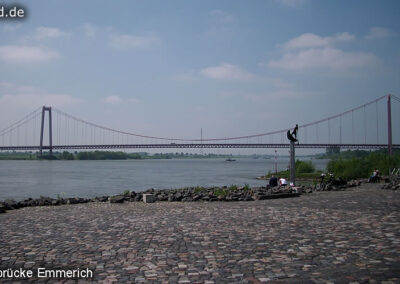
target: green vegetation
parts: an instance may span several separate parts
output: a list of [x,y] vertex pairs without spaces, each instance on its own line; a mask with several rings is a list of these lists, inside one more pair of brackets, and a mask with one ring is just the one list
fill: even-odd
[[38,157],[38,152],[34,153],[30,152],[20,153],[22,152],[4,152],[0,153],[0,160],[35,160],[39,159],[52,160],[116,160],[139,159],[187,159],[210,158],[221,158],[232,157],[232,155],[202,154],[182,153],[160,153],[150,154],[145,152],[133,153],[129,153],[118,151],[119,152],[111,151],[89,151],[75,152],[73,153],[66,151],[63,152],[53,152],[53,155],[49,155],[48,153],[44,153],[43,157]]
[[228,191],[227,193],[227,190],[220,188],[213,191],[214,195],[218,197],[219,196],[223,196],[227,195]]
[[[317,178],[321,175],[321,171],[316,171],[314,166],[311,161],[306,161],[296,160],[295,166],[296,168],[296,178],[300,178],[311,179]],[[287,179],[290,178],[290,173],[288,169],[283,171],[278,172],[275,176]],[[269,178],[275,173],[268,172],[268,174],[264,177]]]
[[36,160],[36,154],[33,154],[29,152],[25,153],[13,152],[3,152],[5,153],[0,153],[0,160]]
[[368,156],[371,152],[372,151],[360,150],[354,150],[340,151],[340,148],[336,147],[331,147],[326,149],[326,153],[324,154],[318,154],[316,158],[319,159],[340,159],[338,158],[345,159],[360,158]]
[[[213,191],[214,195],[218,197],[219,196],[225,196],[231,191],[235,191],[239,190],[239,187],[236,185],[232,185],[227,188],[219,188]],[[245,184],[245,186],[243,188],[244,191],[249,190],[250,190],[250,186],[247,184]]]
[[194,190],[194,192],[198,193],[199,192],[206,190],[207,189],[201,186],[197,186]]
[[79,160],[124,160],[128,159],[128,155],[126,153],[122,152],[117,152],[99,151],[95,151],[93,152],[79,152],[75,157]]
[[296,175],[305,174],[313,173],[315,172],[315,168],[311,161],[303,161],[297,160],[295,164],[296,171]]
[[328,163],[327,167],[327,171],[333,173],[335,176],[339,176],[345,179],[366,178],[370,176],[376,167],[382,174],[388,174],[390,169],[396,168],[400,167],[400,153],[397,151],[390,157],[382,151],[370,152],[367,156],[349,159],[345,159],[341,158],[332,160]]
[[232,185],[227,189],[232,190],[237,190],[238,189],[237,185]]

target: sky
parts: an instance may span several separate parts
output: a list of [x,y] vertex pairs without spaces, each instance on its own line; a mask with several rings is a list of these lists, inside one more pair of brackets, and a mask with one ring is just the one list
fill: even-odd
[[[347,110],[389,93],[400,96],[400,1],[261,0],[245,1],[103,1],[43,0],[39,1],[19,1],[17,5],[25,9],[26,17],[22,20],[0,19],[0,130],[42,105],[52,106],[83,119],[114,128],[152,136],[191,138],[199,138],[203,128],[203,138],[231,137],[267,132],[313,121]],[[16,5],[11,1],[1,1],[0,5]]]

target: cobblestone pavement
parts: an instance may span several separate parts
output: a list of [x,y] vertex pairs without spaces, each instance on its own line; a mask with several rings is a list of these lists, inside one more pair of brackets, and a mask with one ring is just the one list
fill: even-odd
[[[126,283],[132,282],[207,283],[258,283],[262,282],[319,283],[347,283],[351,282],[400,283],[400,192],[379,189],[377,185],[364,185],[360,188],[342,192],[320,192],[295,198],[246,202],[182,203],[129,203],[119,204],[97,203],[51,207],[36,207],[10,211],[0,215],[0,268],[87,268],[95,269],[94,281]],[[54,279],[37,279],[41,282],[56,283]]]

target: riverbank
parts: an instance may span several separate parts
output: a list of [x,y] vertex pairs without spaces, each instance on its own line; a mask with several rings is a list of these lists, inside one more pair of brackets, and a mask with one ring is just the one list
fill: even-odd
[[272,281],[318,283],[331,281],[339,283],[381,281],[399,282],[400,258],[398,252],[400,248],[400,191],[382,190],[380,184],[365,184],[345,191],[324,191],[289,199],[260,200],[252,202],[159,202],[150,205],[140,202],[128,202],[123,204],[101,203],[25,208],[0,215],[1,232],[0,237],[0,269],[23,267],[33,269],[40,267],[53,268],[90,268],[94,270],[94,281],[136,282],[141,283],[155,282],[204,283],[253,283]]
[[80,204],[94,202],[106,202],[113,203],[136,202],[144,201],[144,195],[151,195],[151,202],[217,202],[248,201],[283,198],[297,197],[304,193],[311,193],[314,191],[329,190],[343,190],[360,185],[361,181],[354,180],[349,182],[333,180],[332,183],[326,184],[322,187],[317,185],[312,185],[297,187],[292,187],[288,186],[282,187],[251,187],[247,185],[239,187],[235,185],[218,187],[190,187],[178,189],[150,189],[141,192],[129,191],[127,190],[123,193],[112,196],[99,196],[92,198],[81,198],[79,197],[65,198],[59,196],[58,198],[42,197],[36,199],[30,198],[20,201],[11,200],[11,199],[0,201],[0,213],[4,213],[9,210],[13,210],[27,207],[46,206],[55,206],[69,204]]

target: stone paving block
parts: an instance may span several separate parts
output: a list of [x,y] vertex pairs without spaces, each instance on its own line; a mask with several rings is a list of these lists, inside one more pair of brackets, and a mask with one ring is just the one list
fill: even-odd
[[94,203],[67,205],[52,207],[29,207],[17,210],[12,210],[0,215],[0,268],[15,267],[90,267],[95,270],[94,279],[87,282],[114,283],[179,283],[254,283],[268,281],[283,283],[369,283],[399,283],[400,257],[400,191],[385,191],[372,184],[348,191],[318,192],[293,199],[260,200],[251,202],[201,203],[158,202],[151,204],[136,202],[118,206],[108,203]]

